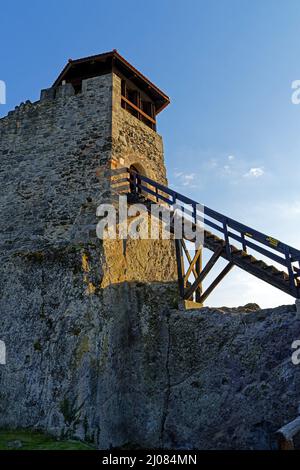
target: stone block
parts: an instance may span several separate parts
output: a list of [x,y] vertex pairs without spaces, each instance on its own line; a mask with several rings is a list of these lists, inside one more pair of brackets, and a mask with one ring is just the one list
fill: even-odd
[[67,98],[72,96],[76,93],[75,92],[74,88],[71,83],[67,83],[57,88],[56,93],[56,98]]
[[53,88],[47,88],[49,89],[45,89],[41,90],[40,99],[40,101],[46,101],[53,100],[55,97],[55,89]]

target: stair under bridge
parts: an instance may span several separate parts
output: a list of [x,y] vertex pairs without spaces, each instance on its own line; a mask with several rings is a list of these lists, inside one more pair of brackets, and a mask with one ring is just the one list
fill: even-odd
[[[205,206],[201,206],[195,201],[143,175],[132,169],[121,169],[127,173],[123,180],[130,184],[130,197],[132,202],[139,202],[144,204],[150,213],[152,204],[160,204],[170,210],[172,216],[169,230],[174,233],[175,229],[176,219],[180,217],[183,222],[187,221],[195,227],[202,227],[202,246],[194,245],[193,256],[187,246],[192,241],[185,236],[184,229],[181,238],[175,238],[179,288],[181,298],[187,301],[192,301],[202,304],[234,266],[238,267],[267,283],[296,298],[300,299],[300,251],[280,241]],[[205,290],[202,289],[202,283],[221,258],[226,261],[226,265]],[[204,267],[202,264],[202,250],[203,247],[213,252]]]

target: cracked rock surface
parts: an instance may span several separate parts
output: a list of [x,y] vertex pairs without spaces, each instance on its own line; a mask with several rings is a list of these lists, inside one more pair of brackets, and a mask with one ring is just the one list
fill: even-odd
[[125,282],[117,283],[95,291],[82,291],[82,274],[75,269],[77,253],[68,253],[67,258],[19,260],[13,264],[9,263],[1,271],[1,317],[0,336],[7,344],[7,365],[0,368],[0,426],[8,428],[21,427],[42,429],[57,435],[74,436],[97,444],[99,448],[116,447],[190,449],[269,449],[275,447],[274,432],[283,425],[296,417],[299,403],[300,377],[300,366],[293,365],[291,358],[293,341],[300,338],[300,321],[297,317],[294,306],[283,306],[275,309],[259,310],[256,306],[237,309],[204,309],[186,312],[171,308],[176,302],[176,288],[175,284]]
[[300,337],[300,323],[293,305],[273,309],[257,310],[245,313],[241,307],[238,312],[213,309],[204,309],[190,313],[170,312],[170,354],[168,364],[170,388],[163,437],[164,446],[207,449],[270,449],[275,447],[274,432],[284,424],[294,419],[298,414],[300,382],[300,366],[295,366],[291,361],[292,351],[291,346],[294,340]]

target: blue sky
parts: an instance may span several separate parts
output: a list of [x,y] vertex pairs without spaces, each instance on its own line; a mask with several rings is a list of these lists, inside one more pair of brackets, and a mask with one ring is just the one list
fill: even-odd
[[[171,104],[159,117],[159,131],[164,137],[165,155],[170,185],[201,202],[299,248],[300,210],[299,178],[300,172],[300,107],[291,103],[292,82],[300,78],[300,43],[299,39],[300,5],[299,0],[154,0],[150,2],[85,0],[20,1],[16,0],[1,5],[0,54],[0,79],[7,83],[7,105],[0,105],[0,117],[22,101],[38,99],[40,89],[50,86],[68,58],[76,58],[106,51],[115,48],[171,97]],[[208,302],[215,305],[237,305],[254,300],[263,306],[291,303],[293,299],[236,269],[227,278]]]

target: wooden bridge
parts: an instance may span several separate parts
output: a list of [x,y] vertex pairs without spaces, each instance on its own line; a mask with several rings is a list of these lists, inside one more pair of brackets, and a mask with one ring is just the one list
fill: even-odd
[[[300,299],[300,251],[276,239],[228,217],[205,206],[201,206],[195,201],[139,173],[134,169],[126,169],[127,175],[124,179],[130,183],[130,193],[131,201],[142,203],[151,211],[151,206],[155,203],[159,203],[169,208],[173,215],[169,229],[174,232],[176,216],[180,213],[195,226],[200,224],[203,228],[203,247],[209,249],[212,254],[206,265],[202,267],[202,246],[195,246],[193,258],[188,250],[184,233],[182,238],[175,240],[180,295],[184,300],[193,301],[202,304],[232,268],[236,266],[290,295],[296,298]],[[203,293],[201,284],[221,257],[228,262]]]

